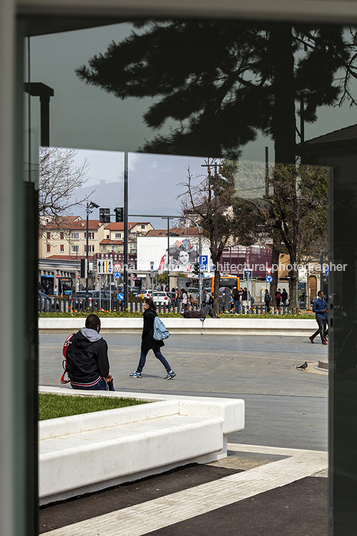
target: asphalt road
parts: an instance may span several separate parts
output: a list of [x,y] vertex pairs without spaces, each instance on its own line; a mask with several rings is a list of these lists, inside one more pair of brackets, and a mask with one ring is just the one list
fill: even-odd
[[[229,436],[228,441],[248,444],[316,450],[327,450],[327,410],[328,374],[315,369],[318,360],[327,355],[327,348],[318,344],[312,345],[307,338],[298,337],[213,335],[171,335],[163,349],[163,353],[177,374],[174,380],[164,380],[165,371],[152,352],[149,352],[142,379],[131,379],[128,374],[136,369],[140,350],[140,335],[103,333],[104,338],[108,341],[111,370],[117,391],[162,393],[241,398],[246,401],[246,427],[244,431]],[[62,372],[62,345],[66,335],[61,332],[40,332],[40,352],[39,385],[59,386]],[[295,368],[307,360],[308,364],[307,371],[300,371]]]

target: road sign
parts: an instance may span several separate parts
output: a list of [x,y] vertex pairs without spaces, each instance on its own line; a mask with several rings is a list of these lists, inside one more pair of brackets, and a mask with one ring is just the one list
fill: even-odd
[[244,271],[244,279],[248,280],[252,279],[252,271],[251,269],[247,269],[245,270]]
[[124,294],[122,293],[120,293],[117,295],[117,299],[121,301],[124,300]]
[[272,267],[267,267],[265,268],[268,275],[270,275],[272,271]]
[[121,269],[121,264],[114,264],[114,272],[119,272]]
[[115,272],[114,274],[114,278],[116,279],[120,279],[121,275],[119,272]]
[[270,275],[266,277],[266,281],[270,283],[270,281],[271,283],[273,279],[272,276],[270,276]]
[[59,274],[56,274],[56,278],[59,279],[60,275],[59,277]]
[[328,277],[329,272],[329,268],[327,265],[324,269],[324,273],[325,277]]
[[97,262],[97,273],[100,274],[109,274],[113,273],[113,263],[112,259],[98,259]]
[[200,270],[205,271],[209,270],[208,269],[208,255],[200,255]]

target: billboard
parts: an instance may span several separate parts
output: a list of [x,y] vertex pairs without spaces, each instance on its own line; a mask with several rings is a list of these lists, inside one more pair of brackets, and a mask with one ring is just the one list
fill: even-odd
[[[199,261],[199,240],[197,236],[169,237],[169,243],[167,237],[137,237],[137,266],[138,270],[150,270],[152,263],[154,271],[167,271],[167,259],[169,256],[169,272],[192,272],[194,263]],[[209,255],[209,250],[208,245],[206,240],[202,237],[202,254]]]

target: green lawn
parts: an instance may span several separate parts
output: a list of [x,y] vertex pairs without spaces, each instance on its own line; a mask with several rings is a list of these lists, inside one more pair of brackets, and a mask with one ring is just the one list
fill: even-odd
[[39,421],[79,414],[88,413],[113,409],[148,403],[147,401],[128,398],[104,397],[78,396],[47,394],[40,393],[39,396]]

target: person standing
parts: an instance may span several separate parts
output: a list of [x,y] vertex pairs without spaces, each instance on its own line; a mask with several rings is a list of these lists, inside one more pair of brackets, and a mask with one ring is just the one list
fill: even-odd
[[277,289],[277,292],[275,294],[276,301],[276,305],[279,310],[280,307],[280,302],[282,297],[281,294],[281,290],[279,289]]
[[114,391],[113,379],[109,372],[108,347],[107,343],[99,333],[101,326],[100,320],[98,316],[94,314],[90,314],[86,319],[85,328],[83,328],[73,336],[67,350],[67,366],[66,368],[72,389],[107,390]]
[[270,313],[270,307],[271,297],[268,291],[268,289],[265,289],[264,299],[265,305],[265,312],[266,314]]
[[130,373],[130,377],[137,378],[142,378],[142,371],[145,365],[147,355],[150,349],[152,349],[156,357],[162,364],[165,367],[167,374],[165,378],[169,380],[174,378],[176,374],[171,368],[169,364],[159,349],[164,345],[164,341],[160,340],[155,340],[153,336],[154,332],[154,320],[157,315],[156,312],[156,307],[152,299],[148,298],[144,298],[144,309],[143,318],[144,322],[143,326],[140,357],[138,366],[135,372]]
[[233,295],[234,309],[236,314],[239,314],[240,310],[240,294],[237,288],[235,288],[234,291]]
[[181,303],[182,307],[182,311],[180,311],[184,313],[187,310],[188,306],[188,297],[187,293],[185,289],[182,289],[182,301]]
[[285,288],[284,287],[281,295],[281,297],[284,309],[285,307],[286,309],[287,303],[288,295]]
[[309,337],[310,342],[314,345],[314,338],[320,333],[321,341],[322,345],[327,345],[326,336],[327,316],[328,310],[328,306],[325,300],[324,293],[320,290],[318,293],[318,297],[313,303],[313,312],[315,312],[315,318],[318,325],[318,329],[316,331],[313,335]]

